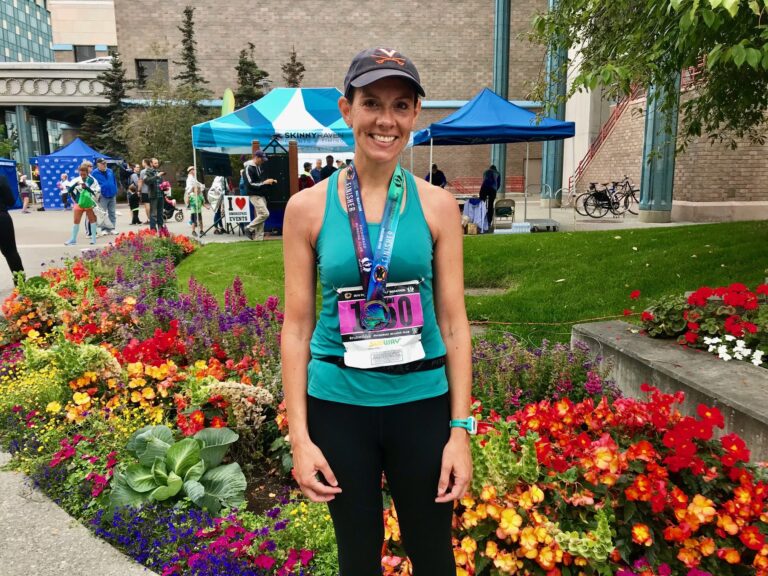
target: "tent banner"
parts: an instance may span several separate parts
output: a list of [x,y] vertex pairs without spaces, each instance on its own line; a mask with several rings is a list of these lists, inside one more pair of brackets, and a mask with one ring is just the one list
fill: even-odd
[[63,173],[67,173],[67,179],[71,180],[79,176],[78,169],[81,163],[87,160],[93,162],[93,157],[65,157],[43,156],[37,158],[40,177],[40,184],[42,192],[43,204],[46,209],[64,209],[58,184]]
[[9,208],[22,208],[22,203],[19,196],[18,183],[18,178],[16,166],[16,162],[14,160],[0,159],[0,174],[4,175],[6,178],[16,201],[14,205]]

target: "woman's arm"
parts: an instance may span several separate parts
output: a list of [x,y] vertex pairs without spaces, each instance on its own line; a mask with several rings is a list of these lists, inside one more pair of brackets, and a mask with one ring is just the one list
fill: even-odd
[[[317,196],[317,191],[311,188],[292,197],[286,207],[283,230],[285,281],[285,314],[281,337],[282,371],[284,394],[289,426],[289,436],[293,454],[294,476],[303,492],[313,501],[326,502],[333,499],[335,494],[341,491],[327,461],[320,450],[310,439],[307,422],[307,370],[310,359],[310,342],[315,325],[316,309],[315,301],[316,285],[315,256],[312,238],[314,219],[318,209],[318,203],[310,192]],[[328,485],[321,483],[317,477],[318,472],[322,473]]]
[[[464,419],[471,415],[471,392],[472,378],[471,355],[471,336],[464,301],[463,260],[463,236],[458,205],[451,194],[438,186],[429,186],[419,198],[429,199],[423,203],[434,241],[434,297],[437,320],[446,349],[446,371],[448,377],[452,419]],[[449,441],[444,450],[437,502],[446,502],[462,497],[467,490],[472,474],[471,456],[467,431],[460,428],[452,428]]]

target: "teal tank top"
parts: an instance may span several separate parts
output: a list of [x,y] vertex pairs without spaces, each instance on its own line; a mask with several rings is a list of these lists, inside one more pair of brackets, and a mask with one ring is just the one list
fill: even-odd
[[[317,241],[317,259],[322,296],[322,308],[310,343],[311,359],[308,368],[308,395],[323,400],[363,406],[387,406],[435,397],[447,393],[448,387],[445,367],[400,375],[342,367],[317,359],[326,356],[343,356],[345,350],[341,340],[336,289],[361,285],[353,241],[347,214],[342,207],[337,191],[339,170],[329,176],[324,217]],[[395,239],[389,273],[389,281],[394,282],[421,280],[420,290],[424,317],[422,340],[426,360],[445,355],[445,347],[436,321],[433,293],[433,242],[419,199],[415,179],[405,170],[406,188],[405,208],[401,216]],[[369,223],[368,228],[371,242],[375,249],[380,227],[378,223]]]

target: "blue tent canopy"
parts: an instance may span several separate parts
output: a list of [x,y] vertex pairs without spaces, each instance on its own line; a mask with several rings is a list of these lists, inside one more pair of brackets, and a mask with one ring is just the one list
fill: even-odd
[[19,196],[17,169],[15,160],[0,158],[0,174],[6,177],[7,181],[16,200],[14,205],[8,208],[19,208],[23,205]]
[[48,155],[30,158],[30,162],[38,164],[43,203],[46,209],[59,209],[63,208],[59,190],[57,186],[62,173],[66,173],[70,180],[78,176],[78,167],[85,160],[92,162],[101,157],[111,160],[113,159],[93,149],[79,138],[77,138],[65,146]]
[[286,148],[289,140],[297,140],[300,152],[351,152],[355,146],[352,131],[345,123],[339,111],[337,103],[342,94],[337,88],[276,88],[260,99],[227,115],[192,127],[193,146],[197,149],[232,154],[247,154],[251,152],[252,140],[258,140],[263,149],[275,138]]
[[429,145],[431,140],[434,145],[464,145],[527,142],[563,139],[573,137],[575,133],[575,126],[573,122],[556,120],[549,118],[540,118],[536,114],[512,104],[486,87],[464,106],[442,120],[434,123],[413,135],[413,145]]

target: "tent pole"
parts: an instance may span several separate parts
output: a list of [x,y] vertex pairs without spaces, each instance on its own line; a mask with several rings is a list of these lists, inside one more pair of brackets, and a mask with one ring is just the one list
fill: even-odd
[[194,144],[192,144],[193,152],[193,165],[195,169],[195,177],[197,180],[197,169],[196,156]]
[[433,159],[433,138],[430,138],[430,146],[429,165],[426,173],[430,175],[430,184],[432,184],[431,179]]
[[526,142],[526,155],[524,175],[524,221],[527,221],[527,208],[528,186],[528,177],[529,155],[529,142]]

